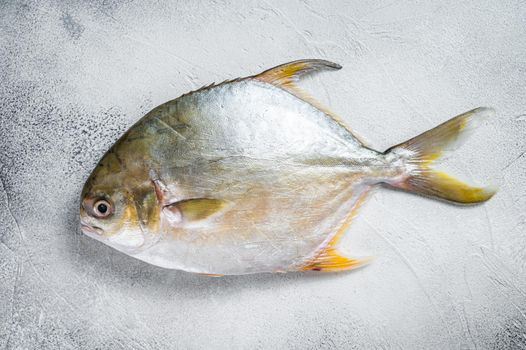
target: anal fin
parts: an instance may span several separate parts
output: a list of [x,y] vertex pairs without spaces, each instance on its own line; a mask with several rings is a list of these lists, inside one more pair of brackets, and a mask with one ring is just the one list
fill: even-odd
[[358,197],[356,201],[349,214],[342,225],[334,236],[330,241],[326,247],[336,247],[339,243],[346,231],[347,231],[353,220],[356,216],[358,211],[365,202],[371,189],[368,188],[362,192]]
[[372,259],[367,257],[363,258],[350,258],[342,256],[338,253],[336,249],[332,248],[328,248],[320,254],[312,261],[307,265],[302,268],[303,271],[313,271],[330,272],[345,271],[355,269],[363,266],[368,263]]
[[351,211],[341,227],[328,243],[306,266],[302,267],[301,271],[312,271],[333,272],[350,270],[365,266],[373,257],[354,258],[350,258],[340,255],[336,248],[335,248],[349,227],[358,210],[363,204],[368,196],[369,188],[367,188],[359,195]]

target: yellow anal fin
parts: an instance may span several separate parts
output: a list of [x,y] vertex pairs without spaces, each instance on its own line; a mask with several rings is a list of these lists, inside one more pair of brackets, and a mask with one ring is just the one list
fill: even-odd
[[372,259],[367,257],[363,258],[349,258],[342,256],[333,248],[330,248],[325,250],[306,266],[301,269],[304,271],[313,271],[330,272],[345,271],[355,269],[363,266],[368,263]]
[[325,60],[315,59],[304,59],[283,64],[267,70],[253,77],[254,79],[274,85],[283,89],[302,100],[310,104],[327,115],[348,131],[359,141],[365,145],[365,143],[343,122],[341,118],[320,103],[307,93],[298,87],[296,83],[304,77],[316,74],[325,71],[341,70],[342,66],[336,63]]
[[358,197],[351,211],[340,228],[328,243],[314,259],[301,269],[304,271],[317,271],[332,272],[350,270],[363,266],[369,262],[372,258],[368,257],[351,259],[340,255],[335,247],[336,247],[359,210],[368,197],[369,189],[365,189]]
[[337,232],[327,245],[327,247],[332,247],[332,248],[336,247],[341,239],[342,238],[356,216],[360,208],[365,202],[368,197],[369,189],[367,189],[362,193],[360,194],[350,213],[349,213],[342,226],[338,230]]

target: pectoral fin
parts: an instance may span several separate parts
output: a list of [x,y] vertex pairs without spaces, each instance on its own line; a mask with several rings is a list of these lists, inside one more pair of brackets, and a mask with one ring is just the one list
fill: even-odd
[[205,220],[221,212],[226,206],[227,202],[222,200],[209,198],[196,198],[194,199],[190,199],[179,201],[164,207],[163,211],[172,222],[196,222]]

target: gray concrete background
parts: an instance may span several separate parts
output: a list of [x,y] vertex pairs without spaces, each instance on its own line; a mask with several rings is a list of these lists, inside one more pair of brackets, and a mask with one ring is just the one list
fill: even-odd
[[[10,349],[93,348],[109,349],[210,348],[224,349],[435,348],[465,349],[488,348],[526,348],[526,4],[522,1],[266,1],[160,2],[158,1],[3,1],[0,10],[0,346]],[[455,115],[478,106],[495,106],[498,115],[484,125],[463,147],[452,154],[444,167],[462,178],[501,186],[493,200],[477,207],[460,207],[379,188],[364,206],[342,245],[352,254],[378,257],[370,266],[352,273],[328,275],[300,274],[207,278],[150,266],[126,256],[78,233],[78,199],[82,184],[102,154],[126,128],[154,106],[211,82],[252,74],[281,63],[301,58],[325,58],[342,64],[345,69],[309,80],[305,87],[344,118],[358,134],[379,150],[422,132]]]

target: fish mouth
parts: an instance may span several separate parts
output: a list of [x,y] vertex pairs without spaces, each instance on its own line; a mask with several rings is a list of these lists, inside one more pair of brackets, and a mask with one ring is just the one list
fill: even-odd
[[99,227],[91,225],[88,224],[82,221],[80,223],[80,228],[83,233],[88,235],[93,234],[100,236],[103,234],[103,230]]

